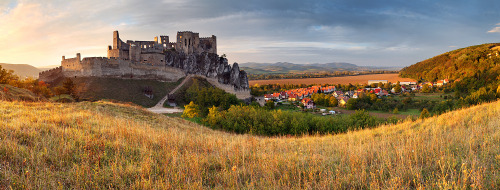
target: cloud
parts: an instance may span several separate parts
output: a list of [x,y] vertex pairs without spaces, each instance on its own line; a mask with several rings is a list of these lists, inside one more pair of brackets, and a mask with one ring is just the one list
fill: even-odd
[[[250,1],[216,0],[207,1],[197,0],[174,0],[152,1],[120,0],[76,0],[72,1],[56,0],[46,0],[42,2],[35,0],[0,0],[0,62],[23,63],[38,65],[51,65],[58,64],[62,55],[69,57],[79,52],[84,56],[106,56],[106,46],[111,44],[112,31],[119,30],[123,40],[152,40],[153,36],[162,35],[175,36],[178,30],[189,30],[199,32],[201,36],[216,35],[218,40],[218,52],[227,54],[230,61],[245,62],[259,61],[264,62],[278,61],[303,62],[329,62],[350,61],[356,64],[377,64],[408,65],[443,52],[449,48],[447,44],[454,44],[460,47],[494,41],[493,35],[481,35],[500,15],[495,6],[481,1],[460,1],[446,0],[432,3],[428,2],[389,0],[382,2],[363,0],[342,0],[338,1],[322,0],[307,1],[297,0],[254,0]],[[496,27],[488,32],[500,32],[500,28]]]
[[[488,31],[488,33],[500,33],[500,27],[496,27]],[[495,25],[500,25],[500,23],[498,24]]]

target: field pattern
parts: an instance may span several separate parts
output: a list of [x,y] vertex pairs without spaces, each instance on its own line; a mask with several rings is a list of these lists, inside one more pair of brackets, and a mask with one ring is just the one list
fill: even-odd
[[253,85],[257,84],[261,85],[274,84],[304,84],[308,85],[315,84],[347,84],[351,83],[353,85],[357,83],[362,84],[367,84],[368,80],[387,80],[390,82],[395,83],[398,81],[403,82],[416,81],[408,78],[401,78],[396,74],[373,74],[371,75],[362,75],[352,76],[338,77],[316,78],[294,79],[289,79],[267,80],[250,80],[248,85]]

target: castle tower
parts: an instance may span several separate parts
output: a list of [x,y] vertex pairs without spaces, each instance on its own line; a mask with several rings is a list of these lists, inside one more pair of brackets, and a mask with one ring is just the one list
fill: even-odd
[[113,34],[113,49],[120,49],[121,44],[119,42],[120,40],[118,31],[114,31]]
[[116,58],[128,60],[129,58],[129,45],[125,43],[120,39],[118,31],[114,31],[113,34],[113,43],[112,47],[110,46],[108,46],[108,53],[107,57],[110,58]]
[[179,51],[183,52],[186,54],[188,54],[197,53],[199,48],[199,33],[194,33],[190,31],[185,31],[181,32],[178,32],[177,35],[177,41],[176,50]]

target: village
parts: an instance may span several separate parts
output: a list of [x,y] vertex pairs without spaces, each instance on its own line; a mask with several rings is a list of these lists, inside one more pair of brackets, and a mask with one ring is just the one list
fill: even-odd
[[[449,83],[449,79],[445,79],[434,82],[423,82],[419,83],[415,82],[399,82],[395,84],[388,83],[388,80],[368,80],[367,84],[364,88],[360,88],[353,90],[342,91],[342,90],[333,85],[327,85],[323,86],[315,85],[310,87],[293,89],[267,94],[265,94],[261,102],[262,105],[267,102],[274,102],[275,107],[276,105],[286,103],[296,103],[297,107],[306,110],[316,110],[317,106],[311,97],[315,94],[321,93],[331,95],[337,99],[337,107],[341,108],[345,108],[348,101],[352,98],[356,99],[368,94],[374,94],[377,98],[381,98],[404,93],[419,92],[426,88],[441,87]],[[318,111],[323,115],[331,115],[338,114],[338,110],[328,110],[322,106]],[[382,88],[382,85],[388,85],[392,88],[389,91]]]

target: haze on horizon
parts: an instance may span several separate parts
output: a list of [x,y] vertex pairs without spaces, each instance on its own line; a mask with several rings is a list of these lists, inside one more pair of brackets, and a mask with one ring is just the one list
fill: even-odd
[[175,39],[176,32],[187,30],[199,32],[201,36],[217,35],[218,54],[226,54],[230,62],[267,62],[315,63],[346,62],[362,66],[385,66],[404,67],[445,52],[467,46],[500,41],[500,4],[492,0],[477,1],[455,0],[431,1],[409,1],[389,0],[382,3],[368,0],[346,0],[342,1],[314,0],[310,1],[290,0],[265,1],[261,0],[246,1],[218,0],[209,1],[197,0],[176,1],[172,0],[154,1],[145,1],[123,0],[119,1],[83,0],[68,1],[54,0],[35,1],[31,0],[0,0],[0,63],[30,64],[35,66],[60,65],[61,56],[73,57],[80,52],[83,57],[106,56],[107,46],[112,44],[112,31],[119,30],[122,40],[152,40],[154,36],[169,35],[171,39]]

